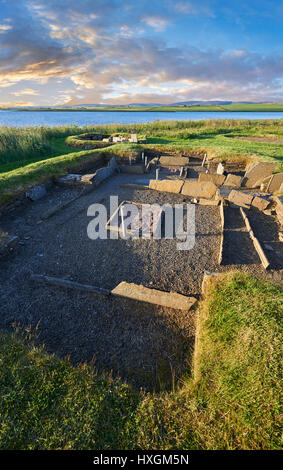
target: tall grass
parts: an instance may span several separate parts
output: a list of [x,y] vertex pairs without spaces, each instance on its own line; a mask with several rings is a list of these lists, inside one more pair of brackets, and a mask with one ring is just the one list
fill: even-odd
[[[236,141],[232,139],[220,140],[224,135],[261,136],[272,136],[276,138],[283,138],[283,120],[234,120],[230,119],[222,120],[215,120],[185,121],[156,121],[151,123],[125,124],[116,123],[97,126],[86,126],[68,125],[53,127],[46,126],[21,128],[0,127],[0,166],[16,162],[26,162],[58,156],[68,152],[62,143],[65,137],[86,133],[103,133],[110,134],[124,132],[137,133],[146,137],[150,144],[178,145],[193,146],[213,148],[222,155],[223,151],[229,154],[230,149],[234,156],[238,151],[247,155],[259,155],[259,157],[282,157],[282,143],[279,148],[271,147],[269,143],[264,144]],[[56,142],[61,138],[61,145],[56,147]],[[3,167],[2,172],[10,170]]]

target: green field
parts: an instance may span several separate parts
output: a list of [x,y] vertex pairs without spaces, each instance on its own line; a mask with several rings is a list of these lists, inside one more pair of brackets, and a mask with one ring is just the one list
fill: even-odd
[[256,104],[243,104],[221,105],[190,105],[184,106],[180,105],[176,106],[135,106],[137,107],[129,106],[96,106],[85,106],[69,108],[63,107],[43,108],[45,107],[31,108],[26,108],[22,107],[16,108],[2,108],[4,109],[8,109],[20,111],[63,111],[67,112],[74,111],[85,111],[108,112],[118,111],[141,112],[152,112],[159,111],[169,112],[167,111],[175,112],[179,111],[202,112],[202,111],[209,112],[229,111],[230,112],[283,112],[283,103],[277,104],[272,103],[260,104],[254,103]]
[[282,444],[280,430],[280,369],[282,365],[282,316],[283,298],[282,287],[277,284],[259,280],[243,273],[222,274],[220,279],[212,281],[208,287],[206,298],[201,302],[193,374],[182,378],[180,387],[170,392],[150,393],[133,390],[130,385],[106,374],[98,375],[89,365],[83,364],[74,367],[68,359],[63,360],[46,353],[41,346],[35,344],[32,333],[25,337],[18,331],[14,334],[2,333],[0,340],[0,449],[172,449],[279,449]]
[[[263,160],[278,161],[278,171],[282,171],[283,163],[283,120],[211,120],[189,121],[156,121],[152,123],[127,125],[115,124],[92,127],[88,126],[81,128],[74,126],[48,127],[14,128],[0,127],[0,198],[7,195],[21,190],[29,185],[36,184],[68,171],[83,161],[95,158],[98,154],[109,153],[118,156],[130,156],[132,152],[166,152],[190,154],[190,152],[206,152],[209,158],[246,160]],[[143,144],[117,144],[106,149],[84,150],[69,145],[77,138],[69,138],[86,132],[93,132],[110,134],[120,132],[136,132],[143,137]],[[265,142],[259,142],[252,140],[242,140],[241,138],[266,138]]]

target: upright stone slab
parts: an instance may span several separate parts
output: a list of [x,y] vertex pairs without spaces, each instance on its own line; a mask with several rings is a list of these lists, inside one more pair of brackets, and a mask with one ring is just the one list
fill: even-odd
[[223,186],[232,187],[241,187],[242,179],[242,177],[237,175],[229,174],[228,174],[223,184]]
[[232,190],[229,195],[228,198],[229,202],[241,207],[249,208],[251,203],[252,203],[253,197],[254,196],[240,191]]
[[132,283],[122,282],[111,291],[111,295],[129,298],[135,300],[157,305],[159,305],[170,308],[188,311],[196,301],[196,298],[192,297],[188,297],[177,293],[171,292],[169,293],[161,291],[155,289],[147,288],[141,285],[137,285]]
[[220,162],[217,167],[216,172],[217,175],[223,175],[224,171],[224,167],[222,163]]
[[188,196],[196,198],[203,198],[210,199],[215,197],[217,191],[217,187],[214,183],[210,182],[201,182],[192,180],[184,182],[182,189],[181,194],[185,196]]
[[249,166],[244,176],[243,183],[245,187],[251,188],[255,188],[260,186],[263,180],[267,177],[271,175],[276,168],[277,164],[276,162],[260,162],[256,163],[252,164],[254,165]]
[[215,184],[220,186],[221,185],[224,183],[226,177],[223,175],[218,174],[214,174],[200,173],[199,176],[198,181],[202,182],[203,181],[209,181]]
[[137,135],[138,134],[131,134],[131,138],[128,140],[133,143],[137,143],[138,142]]
[[165,192],[173,193],[177,194],[180,193],[184,183],[182,180],[150,180],[149,184],[149,188],[152,189]]
[[275,207],[277,217],[280,225],[283,226],[283,196],[279,196],[275,198],[276,204],[276,209]]
[[267,190],[267,191],[271,193],[276,192],[280,190],[281,184],[283,184],[283,172],[282,172],[272,175],[272,176],[268,185]]

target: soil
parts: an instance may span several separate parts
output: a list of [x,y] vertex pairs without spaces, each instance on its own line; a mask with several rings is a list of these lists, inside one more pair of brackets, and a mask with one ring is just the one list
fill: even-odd
[[[185,373],[189,373],[194,340],[196,309],[186,312],[111,297],[107,298],[60,288],[36,284],[29,279],[31,273],[57,277],[112,290],[121,280],[168,291],[173,291],[199,297],[204,271],[217,272],[235,269],[240,269],[262,277],[280,280],[282,272],[277,269],[265,271],[243,231],[243,239],[232,233],[226,238],[225,265],[218,266],[218,257],[220,246],[220,222],[219,207],[195,206],[196,231],[194,248],[187,251],[177,250],[176,239],[90,240],[87,235],[87,226],[91,219],[87,214],[88,207],[95,202],[105,204],[109,211],[109,195],[118,195],[119,203],[124,200],[150,204],[183,204],[189,201],[182,196],[148,190],[121,188],[119,184],[140,182],[154,176],[154,171],[151,175],[137,175],[121,174],[114,176],[89,194],[82,194],[79,188],[59,188],[54,186],[43,199],[35,202],[29,201],[0,218],[0,230],[20,236],[21,244],[0,262],[0,284],[1,306],[0,329],[11,329],[15,323],[25,329],[30,326],[37,332],[38,341],[45,344],[48,351],[63,357],[69,355],[72,362],[94,361],[95,367],[100,371],[112,371],[137,387],[148,389],[168,389]],[[40,216],[55,206],[81,194],[81,196],[49,219],[42,221]],[[278,228],[273,218],[269,217],[273,235],[272,241],[267,236],[270,232],[268,227],[264,236],[270,245],[278,236]],[[228,232],[235,232],[231,226],[241,222],[227,209]],[[249,256],[238,256],[243,248],[243,241],[247,242]],[[195,175],[203,168],[195,163],[191,170]],[[256,211],[251,222],[261,227]]]

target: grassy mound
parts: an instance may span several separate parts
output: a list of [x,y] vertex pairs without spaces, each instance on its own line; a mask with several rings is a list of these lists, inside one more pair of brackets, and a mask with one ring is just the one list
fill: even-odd
[[98,377],[88,365],[72,366],[68,360],[61,360],[26,342],[20,336],[3,334],[0,339],[0,410],[1,415],[0,448],[5,449],[238,449],[276,449],[280,448],[279,413],[282,324],[280,317],[283,301],[282,286],[259,280],[245,274],[231,273],[211,281],[205,300],[201,303],[198,324],[199,333],[195,353],[194,377],[185,378],[179,389],[170,393],[148,394],[133,392],[129,386],[106,375]]
[[143,402],[139,425],[139,443],[149,447],[172,449],[280,449],[280,367],[282,363],[282,319],[283,295],[282,286],[257,279],[245,274],[231,273],[211,282],[205,300],[201,303],[198,327],[199,332],[195,353],[194,378],[186,382],[183,388],[173,395],[168,394],[160,398],[150,398]]

